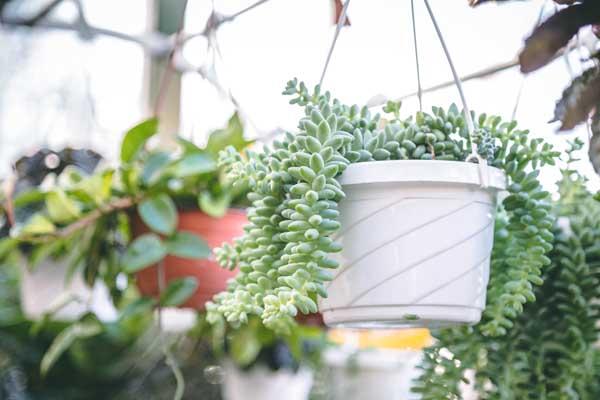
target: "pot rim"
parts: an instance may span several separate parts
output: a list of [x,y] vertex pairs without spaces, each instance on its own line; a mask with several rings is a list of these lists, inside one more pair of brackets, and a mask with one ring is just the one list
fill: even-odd
[[[380,183],[398,183],[402,182],[429,183],[463,184],[477,186],[481,186],[480,173],[480,165],[463,161],[425,160],[388,160],[384,161],[372,161],[352,164],[348,166],[339,179],[339,183],[343,186]],[[483,166],[483,172],[487,175],[488,189],[504,190],[507,186],[507,178],[505,173],[500,169],[490,166]]]

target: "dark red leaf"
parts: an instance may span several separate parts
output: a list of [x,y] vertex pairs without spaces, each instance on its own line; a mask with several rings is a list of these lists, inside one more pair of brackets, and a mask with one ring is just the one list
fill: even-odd
[[580,97],[587,87],[596,77],[600,76],[600,69],[593,67],[585,71],[579,76],[573,79],[569,86],[563,91],[560,99],[556,104],[554,112],[554,119],[549,122],[563,121],[567,113],[568,109],[578,102]]
[[562,119],[562,123],[561,130],[568,130],[573,128],[580,123],[586,121],[594,110],[596,105],[600,103],[600,76],[595,76],[585,87],[577,97],[567,104],[566,111]]
[[542,67],[552,60],[555,54],[568,43],[573,36],[578,32],[581,27],[600,21],[600,1],[588,1],[584,3],[573,5],[561,10],[556,13],[535,29],[531,36],[525,41],[525,47],[522,51],[519,57],[522,72],[526,73],[534,71]]

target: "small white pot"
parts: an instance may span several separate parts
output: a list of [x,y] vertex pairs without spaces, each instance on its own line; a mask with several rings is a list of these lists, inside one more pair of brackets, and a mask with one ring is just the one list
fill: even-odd
[[330,380],[328,386],[331,400],[357,400],[372,399],[401,400],[418,399],[417,395],[411,392],[412,382],[420,374],[417,368],[422,352],[413,350],[376,349],[362,350],[357,353],[340,348],[331,348],[325,352],[324,359],[330,371]]
[[32,271],[26,267],[22,268],[20,287],[21,305],[24,315],[33,320],[39,319],[48,313],[52,313],[52,319],[67,321],[75,320],[87,312],[94,312],[100,320],[107,321],[115,320],[118,314],[112,303],[107,288],[99,282],[92,288],[88,287],[77,271],[70,280],[67,279],[68,263],[63,261],[44,260]]
[[281,369],[277,371],[272,371],[263,366],[257,366],[252,368],[248,371],[242,371],[230,362],[225,365],[225,377],[223,387],[223,396],[225,400],[307,400],[309,396],[312,385],[313,379],[312,371],[301,368],[296,372],[290,371],[286,369]]
[[[437,326],[479,322],[485,302],[494,229],[494,216],[497,192],[506,187],[506,176],[498,169],[465,162],[408,160],[368,162],[350,165],[339,179],[347,196],[340,204],[342,229],[336,239],[343,245],[343,251],[336,256],[341,265],[328,287],[328,298],[320,300],[319,307],[327,325],[366,328],[422,326]],[[481,174],[488,186],[481,187]]]

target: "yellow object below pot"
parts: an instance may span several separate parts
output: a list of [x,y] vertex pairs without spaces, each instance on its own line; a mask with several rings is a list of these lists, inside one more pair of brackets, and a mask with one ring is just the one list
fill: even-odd
[[345,345],[351,345],[358,348],[406,349],[416,350],[420,350],[432,344],[433,340],[428,329],[412,329],[390,330],[355,330],[333,329],[329,331],[329,339],[336,344]]

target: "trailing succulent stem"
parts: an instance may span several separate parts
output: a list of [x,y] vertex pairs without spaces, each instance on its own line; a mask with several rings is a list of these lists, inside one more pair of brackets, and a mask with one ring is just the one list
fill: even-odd
[[389,103],[384,110],[394,114],[391,120],[380,120],[379,114],[372,115],[366,107],[343,105],[318,87],[311,94],[304,84],[293,80],[288,83],[284,94],[294,96],[290,102],[304,107],[305,115],[300,121],[297,134],[287,133],[282,141],[276,141],[261,153],[248,152],[242,156],[232,148],[221,153],[220,162],[226,169],[232,182],[249,185],[251,192],[248,197],[253,206],[247,211],[250,222],[241,238],[217,250],[217,259],[224,268],[238,267],[240,272],[226,292],[220,293],[207,307],[211,321],[223,318],[233,324],[245,323],[251,313],[261,316],[266,326],[283,331],[287,330],[298,312],[308,313],[317,311],[317,296],[327,297],[324,283],[332,279],[331,271],[339,266],[330,254],[341,251],[341,246],[333,241],[332,235],[340,229],[338,205],[345,195],[337,179],[351,163],[390,160],[433,160],[464,161],[474,145],[490,164],[504,169],[509,177],[511,195],[504,202],[510,221],[503,233],[509,236],[509,249],[497,273],[501,276],[494,280],[496,287],[491,288],[489,311],[486,315],[485,329],[491,335],[503,334],[520,311],[524,303],[533,299],[533,284],[540,283],[541,267],[549,262],[545,254],[551,249],[553,220],[549,213],[548,193],[540,189],[536,171],[525,172],[552,161],[556,154],[548,145],[528,137],[528,132],[516,130],[515,123],[502,123],[498,117],[480,116],[472,144],[463,115],[454,105],[447,111],[434,106],[432,114],[419,112],[415,118],[399,119],[400,103]]

